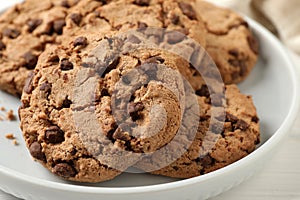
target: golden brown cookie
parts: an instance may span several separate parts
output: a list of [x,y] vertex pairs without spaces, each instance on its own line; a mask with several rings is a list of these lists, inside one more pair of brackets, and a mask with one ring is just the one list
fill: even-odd
[[[85,32],[93,33],[115,31],[126,31],[132,29],[150,27],[165,28],[169,30],[176,30],[194,39],[205,47],[204,25],[201,19],[197,17],[194,8],[187,2],[183,2],[180,0],[119,0],[115,1],[81,0],[46,0],[42,2],[38,2],[31,0],[26,0],[25,2],[17,5],[2,15],[0,19],[0,89],[4,90],[15,95],[20,96],[27,76],[35,67],[39,56],[49,44],[59,44],[67,40],[71,37],[79,35]],[[183,39],[177,34],[169,36],[169,40],[175,43]],[[159,36],[152,36],[159,40]]]
[[[156,48],[150,48],[153,41],[151,37],[153,32],[147,33],[147,29],[140,29],[136,32],[130,32],[121,35],[109,34],[88,34],[75,37],[67,45],[53,46],[48,48],[40,57],[35,71],[27,81],[22,97],[22,105],[19,111],[22,131],[31,155],[55,174],[68,180],[88,182],[96,182],[103,181],[113,178],[140,159],[142,154],[154,152],[168,144],[177,133],[180,127],[185,104],[185,93],[182,78],[176,66],[183,58]],[[166,30],[164,39],[161,45],[168,43],[170,45],[167,35],[172,32]],[[185,37],[181,42],[183,43],[189,38]]]
[[43,1],[27,0],[22,3],[16,5],[5,12],[0,18],[0,89],[4,90],[14,95],[20,96],[26,79],[29,74],[35,67],[39,56],[44,50],[49,43],[57,43],[56,38],[63,33],[63,27],[66,25],[65,18],[68,14],[68,11],[79,1],[75,0],[47,0]]
[[[256,147],[260,140],[259,121],[251,96],[242,95],[236,85],[227,85],[225,89],[225,100],[220,101],[221,104],[211,103],[209,93],[201,91],[197,93],[200,112],[200,119],[197,133],[192,143],[184,154],[174,162],[165,167],[162,158],[164,153],[170,156],[179,154],[176,147],[172,148],[165,152],[155,153],[149,157],[146,157],[135,165],[137,167],[146,171],[149,171],[154,174],[180,178],[189,178],[205,174],[226,166],[250,154]],[[176,139],[178,145],[189,138],[183,137]],[[185,113],[183,119],[190,117]],[[182,120],[185,125],[190,122]],[[224,111],[222,108],[224,105]]]
[[227,84],[238,83],[244,80],[250,73],[256,63],[258,55],[258,43],[250,29],[247,22],[239,15],[233,11],[223,8],[214,5],[205,1],[197,0],[195,4],[195,9],[204,21],[207,32],[206,39],[206,49],[218,67],[225,83]]

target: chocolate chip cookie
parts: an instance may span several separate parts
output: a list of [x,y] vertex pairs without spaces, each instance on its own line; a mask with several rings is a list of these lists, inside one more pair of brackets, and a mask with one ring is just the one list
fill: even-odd
[[63,32],[63,27],[66,25],[65,18],[68,14],[68,10],[72,8],[79,0],[47,0],[43,1],[27,0],[22,3],[16,5],[5,12],[0,18],[0,88],[14,95],[20,96],[21,95],[25,80],[30,72],[34,69],[38,59],[38,57],[44,50],[49,43],[56,43],[56,37],[61,35]]
[[[22,105],[19,110],[22,131],[31,155],[55,174],[67,180],[89,182],[98,182],[113,178],[140,159],[143,154],[151,154],[167,145],[175,136],[180,129],[183,113],[185,109],[185,90],[181,75],[176,67],[183,58],[153,47],[153,29],[139,29],[135,32],[123,33],[119,36],[112,32],[108,34],[87,34],[76,37],[64,45],[49,47],[40,57],[36,68],[26,83],[22,97]],[[174,43],[164,36],[163,42],[158,44]],[[164,30],[164,35],[169,35],[170,31]],[[189,38],[185,37],[181,42],[183,43]]]
[[[212,103],[209,99],[209,93],[201,91],[197,92],[197,96],[199,104],[200,113],[200,117],[198,129],[196,136],[191,145],[187,150],[184,155],[168,166],[163,166],[161,158],[163,154],[156,154],[146,157],[135,165],[137,167],[155,174],[179,178],[187,178],[202,175],[226,166],[242,158],[251,153],[259,142],[259,120],[251,96],[247,96],[240,93],[236,85],[227,85],[225,89],[225,100],[219,104]],[[178,153],[176,147],[167,152],[171,156]],[[178,144],[188,139],[183,137],[177,140]],[[225,106],[223,111],[220,106]],[[184,118],[189,117],[185,113]],[[213,118],[211,113],[215,113]]]
[[[87,31],[91,33],[96,33],[100,30],[113,31],[118,31],[122,32],[132,29],[151,27],[159,28],[163,28],[180,32],[192,38],[205,47],[205,31],[204,24],[201,18],[196,15],[196,12],[190,3],[186,1],[180,0],[116,0],[117,1],[112,1],[103,6],[98,7],[94,6],[88,1],[81,1],[74,8],[67,18],[66,26],[65,28],[68,35],[75,35],[82,31]],[[176,41],[183,39],[175,36],[172,39]]]
[[[123,31],[131,29],[150,27],[158,27],[181,32],[193,38],[205,46],[204,31],[204,24],[201,19],[196,17],[196,12],[190,4],[179,0],[170,0],[166,1],[158,0],[120,0],[116,1],[78,0],[47,0],[42,2],[38,2],[31,0],[27,0],[23,3],[17,5],[2,15],[0,19],[0,89],[4,90],[15,95],[20,96],[26,79],[29,74],[35,67],[39,56],[44,50],[48,44],[59,44],[64,41],[83,32],[98,33],[96,32]],[[175,35],[169,40],[177,41],[183,39]]]
[[200,15],[204,22],[207,31],[206,40],[206,49],[217,65],[223,78],[225,84],[239,83],[244,80],[250,73],[256,63],[258,55],[258,43],[248,26],[247,22],[240,16],[231,10],[219,7],[202,0],[197,0],[195,4],[197,14]]

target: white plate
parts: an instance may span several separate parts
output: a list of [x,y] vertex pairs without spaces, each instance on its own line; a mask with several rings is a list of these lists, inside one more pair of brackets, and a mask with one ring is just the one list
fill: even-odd
[[[6,192],[14,195],[20,198],[41,200],[52,199],[69,199],[76,200],[87,199],[91,200],[96,199],[116,200],[121,198],[125,200],[156,199],[188,200],[205,199],[221,193],[240,183],[263,167],[263,163],[272,155],[277,146],[288,132],[294,120],[298,110],[299,94],[299,90],[297,82],[295,69],[280,42],[261,26],[249,19],[249,22],[259,40],[261,47],[261,57],[256,67],[247,80],[240,85],[241,91],[244,93],[253,95],[261,121],[261,127],[262,143],[260,147],[251,154],[239,161],[224,168],[202,176],[184,180],[179,180],[143,174],[124,174],[111,181],[98,184],[76,184],[62,181],[51,174],[39,164],[32,161],[22,139],[21,133],[18,122],[0,122],[0,188]],[[19,104],[19,100],[0,91],[0,105],[9,109],[13,109],[16,114]],[[5,133],[14,133],[17,137],[20,146],[14,146],[11,142],[4,137]]]

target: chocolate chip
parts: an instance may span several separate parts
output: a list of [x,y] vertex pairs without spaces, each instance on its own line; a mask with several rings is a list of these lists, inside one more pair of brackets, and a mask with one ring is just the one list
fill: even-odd
[[62,108],[70,108],[70,107],[72,103],[72,101],[67,98],[63,101]]
[[1,40],[0,42],[0,51],[5,49],[6,47],[6,46]]
[[210,93],[208,88],[207,85],[202,85],[200,89],[196,90],[196,95],[204,97],[210,98]]
[[88,43],[87,38],[82,36],[80,37],[79,37],[74,40],[74,44],[72,44],[76,47],[77,46],[83,46],[83,47],[87,45]]
[[64,136],[64,132],[57,126],[52,126],[48,128],[45,132],[44,138],[47,143],[50,143],[55,144],[63,142],[65,140]]
[[226,121],[229,122],[236,123],[238,121],[238,117],[235,116],[227,112],[226,115]]
[[63,33],[63,27],[66,25],[65,20],[61,19],[59,20],[57,20],[53,22],[53,28],[56,33],[60,35]]
[[180,22],[180,17],[178,15],[174,14],[172,14],[170,18],[171,22],[176,25]]
[[46,93],[50,93],[51,92],[51,88],[52,88],[50,83],[47,81],[43,83],[42,83],[40,87],[40,90],[45,92]]
[[67,71],[73,69],[73,65],[72,62],[71,62],[67,59],[62,59],[60,66],[60,69],[64,71]]
[[32,92],[34,88],[32,84],[33,79],[35,75],[34,71],[33,73],[32,71],[28,76],[28,77],[25,82],[24,88],[23,89],[25,93],[30,94]]
[[45,155],[42,151],[41,143],[40,145],[38,142],[35,142],[31,144],[29,148],[30,153],[32,156],[33,157],[39,160],[46,161],[46,159]]
[[71,151],[70,153],[72,156],[76,155],[77,151],[78,150],[74,147]]
[[260,144],[260,138],[259,137],[255,140],[254,144],[255,142],[255,146],[256,145]]
[[165,62],[165,59],[159,56],[153,56],[155,57],[151,57],[146,60],[145,63],[154,63],[161,64]]
[[143,30],[147,28],[148,26],[146,23],[142,22],[138,22],[138,29]]
[[204,167],[208,167],[212,165],[213,163],[213,158],[208,154],[204,156],[199,158],[197,161],[201,165]]
[[35,68],[36,65],[38,60],[38,56],[34,55],[33,53],[29,51],[30,52],[26,52],[23,56],[23,57],[25,61],[24,65],[25,65],[26,68],[31,70]]
[[19,30],[10,28],[5,28],[2,32],[3,36],[10,37],[8,38],[14,39],[16,38],[21,34]]
[[71,20],[77,25],[79,25],[82,19],[82,15],[77,13],[72,13],[70,16]]
[[112,29],[118,31],[123,27],[122,24],[120,24],[116,26]]
[[140,6],[149,6],[150,2],[150,0],[134,0],[134,2],[133,3]]
[[179,32],[175,31],[171,31],[171,32],[166,33],[167,42],[170,44],[175,44],[180,42],[183,41],[186,36],[186,35],[183,34]]
[[64,83],[67,83],[69,79],[68,74],[63,74],[63,77]]
[[28,27],[28,31],[31,32],[32,32],[42,23],[42,19],[32,19],[27,22]]
[[70,165],[66,163],[61,163],[57,164],[53,167],[52,172],[57,175],[61,177],[66,178],[74,177],[76,174],[76,170]]
[[183,2],[179,2],[179,6],[183,13],[185,15],[192,20],[196,20],[197,18],[196,12],[195,11],[191,5],[187,3]]
[[136,102],[138,103],[130,102],[127,107],[128,114],[130,115],[133,121],[135,121],[141,118],[140,114],[138,113],[144,109],[144,106],[142,102]]
[[129,35],[126,41],[134,44],[138,44],[141,43],[141,40],[137,37],[133,35]]
[[110,95],[107,89],[106,90],[105,88],[101,90],[101,97],[107,96],[111,96]]
[[249,123],[248,125],[244,120],[240,119],[239,119],[236,124],[236,128],[240,129],[240,130],[244,131],[249,127]]
[[48,55],[48,60],[47,61],[52,63],[55,64],[59,63],[60,62],[60,58],[56,55],[50,55],[49,57]]
[[230,51],[229,49],[229,54],[235,57],[238,57],[239,53],[238,49],[231,49]]
[[253,116],[251,119],[252,122],[258,123],[259,122],[259,118],[257,116]]
[[249,45],[252,51],[256,54],[260,53],[259,52],[259,46],[257,40],[252,36],[248,36],[247,39]]
[[64,0],[61,2],[61,6],[66,8],[70,8],[70,6],[68,0]]
[[53,29],[54,23],[55,22],[49,22],[45,25],[47,26],[44,28],[43,34],[52,35],[54,32],[54,27]]

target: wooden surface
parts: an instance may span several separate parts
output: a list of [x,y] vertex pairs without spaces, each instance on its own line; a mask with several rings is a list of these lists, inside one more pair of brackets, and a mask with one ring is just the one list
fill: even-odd
[[[278,147],[279,151],[269,161],[263,170],[245,182],[229,191],[224,193],[217,197],[212,198],[209,200],[300,200],[300,114],[299,116],[290,132],[290,136],[287,137],[282,146]],[[0,200],[18,200],[18,199],[0,191]],[[300,72],[300,56],[290,53],[290,54]],[[0,9],[10,4],[13,4],[21,0],[13,0],[5,1],[1,1]]]

